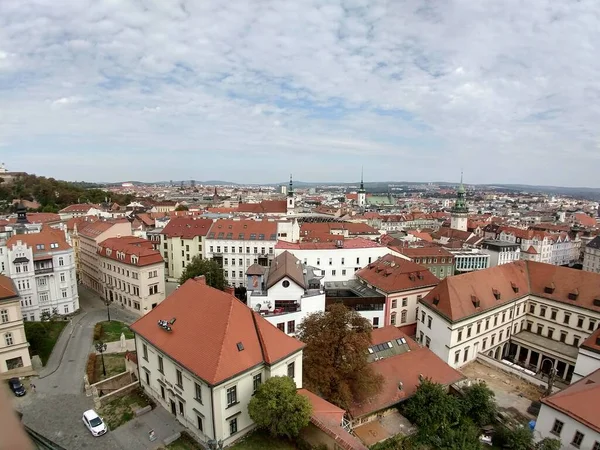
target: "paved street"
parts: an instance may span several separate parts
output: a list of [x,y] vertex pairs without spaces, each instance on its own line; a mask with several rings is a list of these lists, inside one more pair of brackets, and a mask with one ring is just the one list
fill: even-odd
[[[107,319],[106,307],[93,292],[79,286],[81,311],[66,328],[56,345],[46,367],[41,370],[39,378],[31,379],[37,388],[35,393],[30,390],[25,397],[15,399],[16,406],[23,414],[24,423],[67,449],[120,449],[155,448],[160,441],[153,443],[148,442],[146,427],[141,425],[140,419],[166,423],[162,433],[157,432],[157,436],[161,441],[171,429],[169,421],[176,422],[169,414],[161,415],[164,411],[154,411],[148,414],[149,418],[137,419],[104,436],[97,438],[92,437],[81,420],[82,412],[93,407],[92,399],[86,397],[83,388],[83,378],[88,355],[92,350],[93,327],[96,323]],[[122,321],[129,324],[136,320],[134,315],[115,307],[111,307],[111,319]],[[147,442],[148,446],[140,446],[142,441]],[[154,416],[162,418],[157,420]]]

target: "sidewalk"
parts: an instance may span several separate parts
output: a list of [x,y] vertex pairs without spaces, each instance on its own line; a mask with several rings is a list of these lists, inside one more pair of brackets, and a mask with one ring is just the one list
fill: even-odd
[[106,343],[107,349],[103,352],[106,354],[123,353],[127,351],[135,351],[135,339],[126,339],[125,342],[125,347],[123,347],[121,341],[108,342]]

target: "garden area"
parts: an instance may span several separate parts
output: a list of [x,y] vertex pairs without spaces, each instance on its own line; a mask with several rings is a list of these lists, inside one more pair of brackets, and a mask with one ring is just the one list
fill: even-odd
[[133,339],[134,335],[127,325],[122,322],[112,320],[110,321],[105,321],[97,323],[94,328],[94,333],[93,337],[94,341],[101,341],[105,343],[119,341],[123,332],[126,339]]
[[259,430],[252,433],[231,447],[230,450],[298,450],[298,447],[289,441],[284,439],[274,437],[263,431]]
[[61,333],[68,323],[67,321],[52,321],[34,322],[26,321],[24,325],[27,338],[30,345],[29,349],[31,356],[38,355],[40,358],[43,365],[45,366]]
[[98,412],[107,424],[110,430],[113,430],[129,421],[133,419],[135,415],[135,411],[151,404],[150,400],[146,394],[138,388],[124,396],[113,400],[101,407]]
[[166,450],[203,450],[203,448],[185,431],[181,433],[181,437],[177,439],[177,440],[170,444],[165,447]]

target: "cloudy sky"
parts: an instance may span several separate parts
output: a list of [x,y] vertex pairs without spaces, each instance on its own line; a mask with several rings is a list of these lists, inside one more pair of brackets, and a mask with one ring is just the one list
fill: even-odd
[[365,180],[456,181],[463,167],[467,183],[498,182],[600,187],[596,169],[600,160],[600,10],[596,0],[493,0],[487,1],[465,0],[313,0],[0,0],[0,158],[9,168],[69,180],[105,181],[191,179],[219,179],[239,182],[284,181],[292,171],[296,179],[307,181],[355,181],[364,165]]

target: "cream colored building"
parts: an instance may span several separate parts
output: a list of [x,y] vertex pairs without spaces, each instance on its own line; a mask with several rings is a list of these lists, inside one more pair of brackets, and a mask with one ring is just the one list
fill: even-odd
[[189,217],[173,217],[161,232],[161,237],[160,250],[164,260],[164,264],[168,279],[179,279],[183,273],[187,264],[196,256],[205,257],[205,239],[213,222],[211,219],[198,218],[191,216]]
[[583,270],[591,272],[600,273],[600,237],[597,236],[588,243],[587,244],[584,249]]
[[139,376],[142,388],[161,406],[171,412],[176,419],[206,445],[209,440],[217,440],[228,446],[256,427],[248,413],[248,403],[261,383],[274,376],[290,376],[298,388],[302,388],[302,351],[304,344],[279,330],[230,294],[206,286],[204,278],[190,279],[148,314],[134,323],[131,327],[135,334]]
[[146,314],[160,303],[165,297],[164,263],[159,251],[153,249],[153,244],[148,240],[132,236],[127,236],[116,238],[110,238],[100,243],[98,247],[100,279],[103,284],[103,295],[105,300],[116,303],[136,314],[141,315]]
[[90,224],[83,229],[79,231],[79,257],[81,270],[80,275],[80,282],[85,286],[95,291],[102,295],[104,291],[103,283],[99,276],[100,272],[98,249],[98,244],[109,238],[125,236],[132,236],[131,225],[128,221],[119,222],[107,221],[100,221]]
[[0,379],[6,379],[12,376],[18,376],[31,369],[31,361],[29,351],[29,344],[26,337],[20,306],[20,298],[16,288],[12,280],[4,275],[0,275]]

